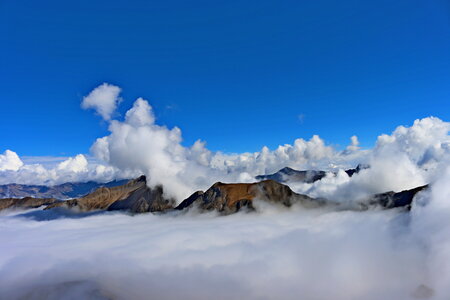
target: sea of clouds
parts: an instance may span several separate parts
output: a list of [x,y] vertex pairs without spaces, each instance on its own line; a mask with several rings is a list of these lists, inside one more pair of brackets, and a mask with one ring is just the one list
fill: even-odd
[[[299,206],[283,209],[256,202],[257,212],[218,217],[214,214],[181,213],[132,215],[116,212],[80,214],[39,209],[0,212],[0,299],[339,299],[449,299],[450,289],[450,123],[432,117],[416,120],[411,126],[400,126],[391,133],[378,136],[374,149],[360,149],[357,138],[352,136],[350,145],[342,151],[327,145],[318,135],[308,140],[298,139],[291,145],[282,145],[272,151],[266,147],[255,153],[227,154],[208,150],[204,142],[198,141],[189,147],[182,146],[181,129],[157,125],[151,106],[140,97],[122,119],[114,118],[114,113],[121,100],[119,87],[103,83],[83,99],[82,107],[95,110],[109,125],[109,135],[96,139],[91,148],[92,157],[81,154],[50,164],[25,163],[14,151],[6,150],[0,157],[0,183],[54,184],[68,181],[107,180],[147,175],[149,185],[163,184],[166,193],[181,201],[196,190],[207,188],[216,181],[231,182],[253,182],[255,175],[270,173],[287,166],[297,169],[321,169],[330,171],[326,178],[311,184],[287,182],[295,191],[340,202],[358,200],[372,194],[391,190],[398,191],[431,183],[431,188],[418,194],[410,211],[377,209],[360,212],[323,209],[308,210]],[[368,164],[368,168],[349,178],[343,170],[359,163]]]
[[256,213],[240,213],[228,216],[195,213],[155,215],[151,214],[132,215],[110,212],[87,215],[59,214],[38,209],[23,211],[5,211],[0,217],[0,299],[296,299],[447,299],[450,294],[450,203],[450,170],[433,185],[431,190],[421,193],[410,212],[400,210],[338,211],[319,209],[308,210],[299,206],[288,209],[259,205]]

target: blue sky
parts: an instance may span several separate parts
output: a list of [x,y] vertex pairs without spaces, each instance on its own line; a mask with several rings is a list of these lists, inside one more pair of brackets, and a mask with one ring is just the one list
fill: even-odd
[[372,146],[378,134],[391,132],[397,125],[411,125],[415,119],[432,115],[450,121],[450,3],[444,0],[352,1],[140,1],[39,1],[1,0],[0,5],[0,152],[10,149],[21,155],[70,155],[87,152],[94,139],[107,134],[107,123],[93,113],[80,108],[81,98],[104,81],[122,87],[124,100],[119,109],[122,116],[138,96],[147,99],[155,109],[158,123],[182,128],[185,146],[199,139],[206,140],[209,149],[230,152],[257,151],[264,145],[274,148],[279,144],[292,143],[295,138],[308,138],[317,133],[329,143],[344,146],[351,135],[357,134],[363,146]]

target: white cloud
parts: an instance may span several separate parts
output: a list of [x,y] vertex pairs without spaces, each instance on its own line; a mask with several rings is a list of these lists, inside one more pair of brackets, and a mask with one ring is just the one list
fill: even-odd
[[446,299],[450,293],[450,287],[448,283],[450,282],[450,190],[450,167],[439,173],[439,178],[428,193],[422,194],[416,201],[412,211],[411,224],[412,232],[416,235],[419,242],[422,243],[427,252],[423,260],[423,273],[426,277],[428,282],[432,283],[436,291],[434,299]]
[[291,185],[297,192],[306,193],[312,196],[329,198],[338,201],[352,201],[369,197],[371,194],[389,191],[401,191],[436,181],[443,170],[450,165],[450,138],[449,134],[450,124],[434,117],[430,117],[414,121],[412,127],[398,126],[391,135],[384,134],[378,137],[375,148],[371,150],[365,161],[370,167],[351,177],[342,172],[336,176],[329,176],[320,181],[310,184],[300,184],[292,183]]
[[346,153],[350,153],[356,151],[360,149],[359,145],[359,141],[357,136],[355,135],[350,138],[351,142],[351,144],[347,146],[345,151]]
[[71,157],[64,161],[58,164],[57,169],[61,171],[78,172],[83,172],[87,171],[88,163],[84,155],[80,154],[79,154],[72,158]]
[[95,110],[102,118],[106,120],[110,120],[113,114],[116,109],[118,104],[122,100],[119,96],[121,89],[118,87],[107,83],[103,83],[103,84],[97,87],[93,90],[85,97],[83,99],[81,106],[83,109],[87,109],[91,108]]
[[409,127],[401,126],[397,127],[391,135],[383,135],[379,136],[374,151],[378,153],[383,152],[401,152],[406,153],[413,163],[425,168],[435,168],[439,162],[450,154],[450,135],[449,137],[450,126],[450,122],[445,122],[435,117],[430,117],[418,120],[415,120],[413,126]]
[[163,184],[170,195],[182,200],[195,190],[207,188],[216,181],[234,182],[239,181],[253,181],[254,175],[271,173],[286,166],[298,169],[315,169],[336,170],[353,167],[360,163],[370,164],[371,168],[363,171],[351,178],[345,173],[341,173],[337,176],[329,176],[322,181],[311,184],[289,184],[298,191],[319,197],[325,197],[340,201],[360,199],[372,194],[392,190],[399,191],[431,182],[444,157],[450,157],[449,138],[448,134],[449,124],[433,117],[415,121],[412,127],[399,126],[391,135],[383,135],[378,138],[376,147],[372,150],[361,150],[357,136],[351,137],[351,144],[343,151],[338,151],[324,142],[319,136],[315,135],[309,140],[298,139],[291,145],[281,145],[273,151],[264,146],[260,152],[236,154],[227,154],[209,151],[204,142],[198,141],[190,147],[181,146],[181,130],[177,128],[170,129],[156,124],[151,108],[146,101],[140,98],[128,112],[125,121],[112,120],[109,129],[111,134],[96,141],[91,149],[96,157],[121,170],[126,170],[131,173],[143,173],[148,176],[150,185]]
[[163,184],[168,190],[171,195],[185,195],[190,188],[185,182],[180,181],[177,175],[185,169],[187,162],[185,154],[186,150],[181,144],[181,131],[177,128],[169,129],[163,126],[159,126],[153,123],[154,119],[151,113],[151,108],[146,101],[142,99],[138,99],[130,110],[126,114],[126,118],[124,122],[113,120],[109,127],[111,133],[109,136],[98,139],[91,148],[92,153],[97,157],[110,165],[133,174],[138,174],[143,173],[148,175],[148,181],[149,185]]
[[[198,141],[190,147],[185,147],[181,145],[182,138],[180,129],[176,127],[170,129],[164,126],[157,125],[150,105],[144,99],[139,98],[127,113],[124,121],[112,120],[109,127],[110,135],[97,139],[90,151],[99,159],[112,166],[130,173],[143,173],[147,175],[149,185],[163,184],[167,193],[180,201],[197,189],[205,189],[216,181],[253,181],[255,175],[272,172],[286,166],[315,168],[328,166],[332,158],[339,156],[339,152],[326,144],[319,136],[315,135],[308,141],[301,139],[295,140],[293,145],[279,146],[274,152],[265,147],[259,153],[225,154],[219,152],[213,153],[206,148],[204,142]],[[345,158],[349,161],[357,156]]]
[[2,154],[0,154],[0,171],[17,171],[23,166],[23,162],[15,152],[8,150],[7,150]]
[[148,102],[142,98],[138,98],[131,109],[127,111],[125,118],[127,123],[135,127],[150,125],[154,123],[155,119],[153,114],[152,109]]

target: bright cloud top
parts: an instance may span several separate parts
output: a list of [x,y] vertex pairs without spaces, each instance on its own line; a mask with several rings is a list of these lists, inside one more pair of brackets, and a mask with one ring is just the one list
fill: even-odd
[[6,171],[8,170],[13,171],[17,171],[23,166],[23,162],[22,161],[16,153],[10,150],[6,150],[3,154],[0,154],[0,171]]
[[97,87],[92,91],[85,97],[83,99],[81,106],[84,109],[88,109],[92,108],[105,120],[110,120],[113,114],[116,109],[118,104],[122,100],[119,96],[121,89],[118,87],[107,83],[103,83],[103,84]]

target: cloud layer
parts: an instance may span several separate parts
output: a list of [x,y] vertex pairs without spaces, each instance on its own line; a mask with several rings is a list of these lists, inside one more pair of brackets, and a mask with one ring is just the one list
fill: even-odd
[[[6,162],[0,160],[0,184],[18,183],[23,184],[52,185],[68,182],[86,182],[92,180],[94,181],[105,182],[118,178],[123,178],[118,170],[110,166],[93,161],[88,161],[85,155],[79,154],[73,157],[69,157],[62,161],[55,164],[42,164],[38,163],[32,164],[24,164],[15,152],[8,150],[5,153],[12,153],[7,156]],[[133,174],[121,174],[127,178]]]
[[0,248],[0,295],[9,299],[24,297],[29,299],[177,299],[317,299],[446,299],[449,292],[450,266],[446,262],[450,261],[450,229],[449,208],[450,190],[447,183],[450,179],[450,169],[433,187],[431,191],[419,194],[421,199],[413,207],[411,213],[396,210],[355,212],[347,211],[306,210],[298,206],[288,210],[265,206],[260,207],[260,212],[219,217],[213,214],[155,215],[150,214],[131,216],[119,213],[108,213],[80,218],[62,218],[40,222],[49,212],[37,209],[26,212],[5,212],[0,215],[0,240],[5,241]]

